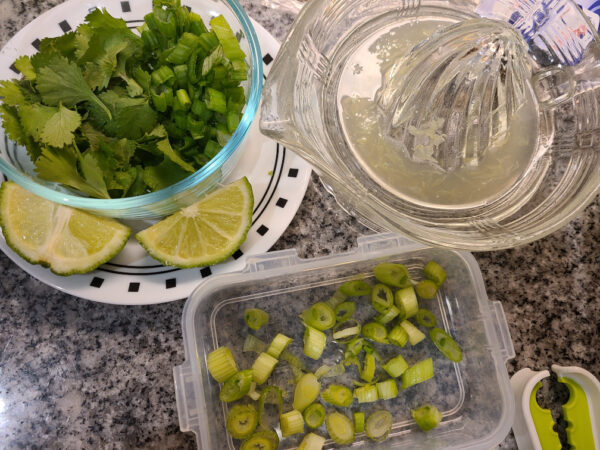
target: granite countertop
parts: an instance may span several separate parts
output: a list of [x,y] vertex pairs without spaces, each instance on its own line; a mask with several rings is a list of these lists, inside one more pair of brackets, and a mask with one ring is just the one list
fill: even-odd
[[[37,281],[0,252],[0,448],[196,448],[193,435],[180,432],[175,402],[172,368],[184,361],[181,325],[183,300],[152,306],[115,306],[83,300],[61,292]],[[600,377],[600,203],[597,199],[565,227],[540,241],[510,250],[476,254],[490,299],[502,302],[517,356],[506,364],[510,375],[521,368],[545,369],[554,363],[580,366]],[[313,175],[302,204],[291,224],[272,249],[296,248],[301,257],[312,257],[347,251],[356,244],[356,237],[369,231],[342,210]],[[61,1],[57,0],[1,0],[0,5],[0,48],[22,26]],[[281,40],[293,20],[293,15],[266,6],[270,1],[244,0],[243,4],[251,15]],[[542,400],[555,408],[565,397],[565,392],[545,392]],[[511,433],[501,448],[517,448]]]

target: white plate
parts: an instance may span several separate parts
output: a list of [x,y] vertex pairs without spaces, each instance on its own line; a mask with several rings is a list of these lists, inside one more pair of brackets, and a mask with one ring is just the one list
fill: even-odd
[[[246,256],[266,252],[282,234],[293,218],[302,200],[310,178],[311,166],[292,152],[259,133],[257,117],[243,143],[244,149],[240,161],[229,178],[232,182],[244,175],[248,177],[254,191],[255,203],[252,226],[242,247],[232,258],[216,266],[185,270],[163,266],[148,256],[134,238],[130,239],[123,250],[116,258],[89,274],[61,277],[38,265],[29,264],[8,248],[0,234],[0,249],[19,266],[31,275],[46,284],[78,297],[99,302],[128,305],[134,304],[138,305],[158,303],[186,298],[195,287],[210,275],[240,270],[244,267]],[[0,52],[0,79],[14,78],[16,74],[10,67],[18,55],[35,53],[35,47],[43,37],[56,36],[82,23],[86,14],[95,7],[105,8],[113,15],[125,19],[131,27],[138,26],[144,14],[149,11],[149,1],[129,1],[113,0],[91,1],[69,0],[38,17],[14,36]],[[268,74],[271,63],[280,45],[261,25],[253,22],[262,49],[264,74]],[[150,223],[131,223],[134,232]],[[0,128],[0,140],[4,138]]]

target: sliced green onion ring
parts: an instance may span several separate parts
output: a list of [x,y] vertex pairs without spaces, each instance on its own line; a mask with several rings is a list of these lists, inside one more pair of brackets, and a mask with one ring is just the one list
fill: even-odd
[[304,419],[301,412],[296,410],[292,410],[280,416],[280,426],[283,438],[285,437],[304,432]]
[[301,377],[296,386],[293,401],[293,408],[301,412],[316,400],[320,392],[321,384],[313,373],[306,373]]
[[305,409],[303,414],[304,420],[307,426],[312,429],[320,427],[324,421],[326,413],[324,407],[319,403],[313,403]]
[[408,363],[405,360],[402,355],[398,355],[393,358],[383,365],[383,369],[392,377],[395,378],[401,376],[404,371],[409,367]]
[[401,387],[403,390],[407,388],[417,384],[425,381],[433,377],[434,375],[433,361],[431,357],[426,359],[422,360],[411,366],[402,373],[401,378],[402,383]]
[[354,280],[343,283],[338,289],[338,290],[347,296],[350,297],[369,295],[372,289],[371,285],[363,280]]
[[420,298],[427,299],[434,299],[437,293],[438,287],[434,281],[426,279],[419,281],[415,287],[415,291]]
[[253,373],[252,369],[239,371],[227,379],[221,388],[219,395],[220,400],[226,402],[232,402],[240,399],[248,394],[253,380]]
[[355,319],[350,319],[344,322],[339,323],[334,327],[332,336],[334,340],[340,343],[345,343],[350,341],[361,334],[361,326],[359,322]]
[[351,390],[345,386],[332,384],[328,388],[321,392],[321,398],[326,402],[335,406],[342,407],[347,407],[351,405],[353,401],[353,395]]
[[409,273],[406,267],[402,264],[388,263],[379,263],[373,270],[374,275],[378,281],[389,286],[400,288],[411,286],[411,281]]
[[355,435],[352,421],[344,414],[337,412],[332,412],[326,416],[326,424],[327,430],[332,440],[338,444],[345,445],[352,443]]
[[389,332],[387,337],[390,343],[400,347],[404,347],[408,343],[409,337],[407,331],[399,325],[397,325]]
[[215,380],[220,383],[224,382],[233,375],[238,372],[237,366],[231,350],[227,346],[222,346],[209,353],[207,357],[207,367],[210,373]]
[[318,378],[327,378],[339,376],[345,373],[345,366],[343,361],[342,361],[334,365],[324,365],[318,368],[315,372],[315,376]]
[[354,412],[353,415],[354,427],[355,433],[359,433],[364,432],[365,421],[365,417],[364,412],[357,411],[359,412]]
[[378,394],[379,399],[384,400],[392,399],[398,396],[398,389],[396,381],[393,377],[389,379],[382,382],[376,383]]
[[415,315],[419,309],[417,297],[414,288],[411,286],[396,291],[395,296],[395,304],[400,312],[399,314],[402,320],[409,318]]
[[317,302],[307,309],[300,315],[305,324],[318,330],[323,331],[333,327],[336,322],[336,315],[333,309],[325,302]]
[[394,295],[391,289],[387,286],[383,284],[376,284],[373,289],[371,295],[371,302],[374,309],[378,312],[384,314],[394,303]]
[[362,334],[365,338],[370,339],[376,342],[388,344],[389,342],[387,339],[387,331],[384,325],[376,322],[370,322],[362,326]]
[[333,309],[347,299],[347,296],[338,289],[334,293],[326,302],[329,306]]
[[[266,386],[261,393],[258,402],[258,421],[261,427],[265,429],[270,429],[276,426],[282,410],[283,402],[283,394],[282,390],[274,386]],[[266,405],[275,405],[277,409],[277,413],[274,415],[274,419],[269,417],[266,411]]]
[[305,435],[298,448],[298,450],[321,450],[323,447],[326,440],[325,438],[312,432]]
[[424,273],[426,278],[434,282],[438,287],[438,288],[442,285],[445,280],[447,275],[445,271],[437,262],[433,261],[429,261],[424,268]]
[[275,337],[267,350],[267,353],[275,358],[280,358],[281,354],[289,345],[292,341],[292,339],[288,337],[283,334],[279,333]]
[[391,413],[386,410],[380,410],[371,414],[366,420],[365,429],[366,435],[375,442],[380,442],[386,439],[393,425],[393,419]]
[[442,414],[434,405],[426,404],[414,410],[411,410],[411,415],[416,424],[420,427],[422,431],[428,431],[438,426],[442,419]]
[[346,301],[336,306],[334,311],[336,316],[336,321],[339,323],[343,322],[351,318],[355,311],[356,307],[355,302],[351,301]]
[[451,361],[458,363],[462,360],[462,352],[459,346],[449,334],[440,328],[432,328],[429,332],[430,337],[436,346],[442,353],[443,355]]
[[247,352],[262,353],[267,351],[268,347],[267,343],[254,336],[249,334],[246,337],[244,342],[242,351]]
[[255,433],[242,443],[240,450],[274,450],[278,447],[279,443],[279,439],[277,433],[272,430],[262,430]]
[[246,439],[253,433],[257,426],[258,422],[258,415],[254,406],[250,404],[246,405],[239,404],[233,406],[228,413],[226,423],[226,430],[236,439]]
[[261,309],[255,308],[249,308],[244,311],[244,319],[248,327],[254,330],[259,330],[263,326],[268,323],[269,318],[269,314]]
[[416,345],[420,342],[425,339],[426,335],[408,320],[404,320],[399,325],[407,332],[409,341],[412,346]]
[[305,327],[304,340],[304,354],[308,357],[312,359],[316,360],[320,359],[326,345],[327,336],[321,331],[309,326]]
[[420,308],[415,317],[416,320],[419,325],[429,328],[435,327],[437,323],[437,319],[433,313],[426,309]]
[[369,384],[364,386],[355,388],[354,391],[354,395],[357,399],[360,404],[365,403],[375,402],[375,401],[379,400],[377,386]]
[[260,353],[252,366],[253,378],[257,385],[260,385],[267,381],[278,362],[277,358],[275,358],[267,353]]
[[400,311],[396,306],[392,305],[386,312],[379,315],[373,319],[377,322],[385,325],[386,324],[392,321],[392,320],[400,315]]
[[369,383],[373,380],[375,374],[376,364],[375,359],[375,355],[371,352],[365,354],[362,367],[359,372],[362,379]]
[[346,344],[345,354],[346,353],[347,354],[356,356],[362,351],[363,347],[364,339],[361,337],[356,337]]

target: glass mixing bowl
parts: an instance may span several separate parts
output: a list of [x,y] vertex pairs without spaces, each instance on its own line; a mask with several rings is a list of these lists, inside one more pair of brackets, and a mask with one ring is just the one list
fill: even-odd
[[260,131],[293,149],[314,165],[325,186],[332,192],[341,206],[371,228],[394,230],[428,244],[473,250],[488,250],[512,247],[538,239],[562,226],[593,200],[600,188],[600,47],[596,28],[598,15],[587,16],[571,0],[405,0],[312,0],[302,9],[278,54],[264,87]]
[[[118,199],[97,199],[88,197],[55,184],[37,178],[33,166],[24,148],[9,140],[0,127],[0,170],[7,177],[35,194],[52,201],[89,211],[101,215],[122,219],[151,219],[163,217],[195,202],[203,195],[213,189],[232,172],[240,156],[240,146],[252,123],[259,105],[263,79],[261,53],[257,36],[250,20],[237,0],[189,0],[184,3],[208,22],[210,17],[223,14],[237,37],[245,53],[248,67],[248,80],[244,82],[247,98],[245,109],[239,125],[230,139],[217,155],[199,170],[186,178],[162,190],[138,196]],[[73,29],[79,24],[72,21],[79,17],[80,22],[96,3],[70,0],[50,10],[20,30],[5,46],[0,53],[0,60],[6,62],[0,66],[0,80],[14,78],[15,74],[8,67],[20,55],[33,53],[32,42],[43,37],[55,36],[60,30],[52,34],[38,31],[55,29],[54,25],[70,17],[69,24]],[[140,25],[144,15],[152,10],[151,0],[144,0],[129,6],[133,12],[140,12],[133,22],[135,26]],[[97,7],[104,7],[117,18],[122,6],[118,1],[97,3]]]

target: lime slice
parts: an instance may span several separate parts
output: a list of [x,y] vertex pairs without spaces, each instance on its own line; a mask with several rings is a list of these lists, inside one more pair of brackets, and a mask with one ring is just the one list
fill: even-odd
[[31,193],[13,182],[7,181],[0,188],[0,224],[6,241],[10,248],[30,263],[43,265],[58,275],[66,275],[89,272],[118,254],[126,243],[131,231],[128,227],[112,219],[102,217],[46,200]]
[[137,233],[136,238],[152,257],[166,265],[186,268],[211,265],[223,261],[237,250],[245,240],[248,231],[252,223],[253,199],[252,187],[244,176],[238,181],[222,187],[210,193],[197,202],[162,220],[149,228]]

